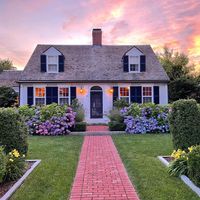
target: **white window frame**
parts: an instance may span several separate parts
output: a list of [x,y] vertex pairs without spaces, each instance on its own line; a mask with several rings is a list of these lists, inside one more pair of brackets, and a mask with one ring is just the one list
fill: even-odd
[[[58,57],[60,56],[57,55],[46,55],[47,59],[47,73],[58,73],[59,71],[59,62],[58,64],[59,60]],[[53,71],[49,71],[49,57],[56,57],[57,63],[56,62],[57,67],[57,71],[51,72]]]
[[[142,105],[144,102],[143,98],[146,97],[151,97],[151,102],[148,103],[153,103],[153,99],[154,95],[153,90],[153,86],[144,85],[146,86],[142,86]],[[143,95],[143,88],[144,88],[147,87],[151,88],[151,93],[152,95],[151,96],[147,96]]]
[[[128,103],[130,104],[130,86],[120,86],[118,87],[119,101],[121,99],[121,97],[128,97],[129,99]],[[129,91],[129,96],[121,96],[121,93],[120,93],[120,88],[128,88],[128,91]],[[124,99],[122,98],[122,99]]]
[[36,97],[36,88],[44,88],[45,90],[44,89],[45,93],[45,94],[43,98],[44,98],[44,104],[42,105],[46,105],[46,86],[35,86],[34,89],[34,104],[36,107],[36,98],[41,98],[42,100],[42,97]]
[[60,88],[68,88],[69,93],[68,97],[69,101],[69,105],[71,105],[71,93],[70,88],[72,87],[68,86],[62,85],[58,87],[58,101],[59,105],[61,105],[60,102],[60,98],[66,98],[64,97],[60,97]]
[[[140,73],[140,56],[138,55],[129,55],[129,72],[132,73]],[[131,57],[138,57],[138,63],[133,63],[136,64],[138,64],[138,71],[132,71],[131,68],[131,64],[134,64],[132,63],[130,63]]]

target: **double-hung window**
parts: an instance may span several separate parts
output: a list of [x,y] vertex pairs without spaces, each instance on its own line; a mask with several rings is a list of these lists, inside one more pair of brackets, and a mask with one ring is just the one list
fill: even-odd
[[139,56],[129,56],[129,71],[132,72],[139,72],[140,70],[139,60]]
[[143,87],[143,103],[147,103],[152,102],[152,87]]
[[127,102],[128,104],[129,102],[129,88],[127,87],[120,87],[120,99],[121,99]]
[[43,87],[36,87],[35,90],[35,105],[44,105],[45,103],[45,88]]
[[69,88],[67,87],[60,87],[59,90],[59,104],[61,105],[65,105],[65,104],[69,105]]
[[58,56],[48,56],[48,57],[47,72],[52,73],[57,73],[58,71]]

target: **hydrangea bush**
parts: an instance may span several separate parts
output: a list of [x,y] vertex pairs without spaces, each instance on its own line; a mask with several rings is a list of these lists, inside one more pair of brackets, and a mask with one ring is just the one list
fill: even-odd
[[152,104],[138,104],[134,103],[128,107],[123,108],[121,111],[122,116],[124,116],[124,122],[126,125],[126,132],[132,134],[136,134],[153,133],[160,132],[165,133],[169,131],[168,115],[169,111],[169,107]]
[[[45,106],[41,107],[34,107],[34,114],[29,117],[26,116],[26,124],[28,125],[29,129],[29,133],[33,135],[64,135],[69,134],[70,130],[73,126],[75,123],[75,118],[76,114],[70,107],[62,106],[55,104]],[[33,107],[32,107],[28,109],[33,109]],[[27,113],[29,112],[25,112],[23,113]]]

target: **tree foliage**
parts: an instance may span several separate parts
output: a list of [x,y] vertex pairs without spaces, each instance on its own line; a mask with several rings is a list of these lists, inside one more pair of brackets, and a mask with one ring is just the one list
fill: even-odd
[[1,60],[0,58],[0,74],[3,70],[7,70],[16,69],[13,65],[12,61],[8,59],[3,59]]
[[16,102],[18,94],[15,91],[15,90],[9,87],[2,86],[1,88],[0,86],[0,107],[8,107],[13,106]]

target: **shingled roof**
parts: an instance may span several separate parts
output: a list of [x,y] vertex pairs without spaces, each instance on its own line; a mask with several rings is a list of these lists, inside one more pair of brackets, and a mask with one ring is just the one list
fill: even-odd
[[[20,77],[20,82],[44,82],[42,81],[57,82],[100,82],[168,82],[169,78],[161,65],[158,60],[150,45],[134,45],[146,55],[146,72],[138,73],[128,73],[123,71],[123,64],[122,59],[124,54],[134,46],[110,45],[104,45],[100,46],[92,45],[37,45],[32,55]],[[40,72],[40,55],[50,47],[54,47],[62,53],[65,57],[65,61],[64,72],[56,73],[44,73]]]
[[6,70],[0,73],[0,86],[15,87],[19,86],[18,85],[17,80],[18,82],[21,76],[22,71],[18,70]]

